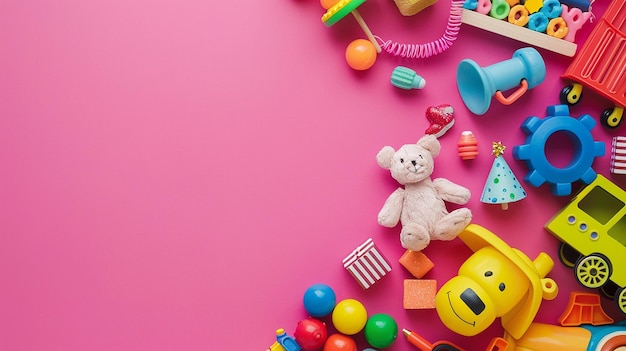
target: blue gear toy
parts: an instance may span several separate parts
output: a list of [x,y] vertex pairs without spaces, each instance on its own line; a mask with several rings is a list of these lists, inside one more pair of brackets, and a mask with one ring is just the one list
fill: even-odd
[[[605,142],[594,141],[591,131],[596,125],[595,120],[588,114],[583,115],[576,119],[569,115],[569,109],[567,105],[553,105],[547,107],[547,117],[543,119],[533,116],[527,118],[520,127],[528,135],[523,145],[514,146],[513,155],[515,159],[525,161],[529,171],[524,180],[536,188],[545,183],[549,183],[553,194],[557,196],[566,196],[571,194],[573,182],[580,180],[586,184],[590,183],[596,178],[597,174],[591,167],[595,158],[605,154]],[[545,153],[546,144],[549,138],[556,133],[565,133],[571,140],[575,148],[573,159],[567,166],[560,168],[553,166],[548,160]]]

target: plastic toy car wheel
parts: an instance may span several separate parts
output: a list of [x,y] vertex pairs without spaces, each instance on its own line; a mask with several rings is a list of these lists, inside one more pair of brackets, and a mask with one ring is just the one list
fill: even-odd
[[600,117],[600,121],[603,126],[611,129],[616,128],[622,123],[623,119],[623,108],[615,106],[615,107],[606,109],[602,113]]
[[574,83],[563,88],[560,93],[560,103],[565,104],[572,106],[577,104],[582,98],[583,88],[582,84]]
[[559,259],[566,267],[573,268],[578,260],[583,256],[571,246],[567,243],[561,242],[559,246],[558,254]]
[[610,281],[598,289],[602,296],[603,296],[609,299],[613,299],[617,296],[617,292],[620,288],[617,284],[611,281]]
[[626,314],[626,288],[620,288],[617,292],[615,296],[615,300],[617,303],[618,308],[619,308],[622,313]]
[[588,288],[598,288],[604,285],[608,282],[611,275],[611,266],[609,260],[604,255],[598,254],[593,254],[580,258],[576,263],[575,268],[575,277],[582,285]]

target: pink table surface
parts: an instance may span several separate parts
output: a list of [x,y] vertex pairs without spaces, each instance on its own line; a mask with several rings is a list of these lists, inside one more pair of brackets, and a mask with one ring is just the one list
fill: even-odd
[[[545,116],[545,106],[558,103],[561,76],[571,59],[540,49],[547,66],[547,80],[508,108],[495,102],[487,114],[475,117],[464,106],[455,87],[455,67],[461,59],[470,58],[485,66],[507,59],[524,44],[464,25],[452,49],[439,56],[421,60],[403,60],[382,54],[369,72],[353,72],[342,59],[347,43],[364,35],[351,17],[328,29],[319,21],[323,11],[317,0],[219,2],[191,0],[170,1],[116,0],[5,0],[0,7],[0,285],[0,350],[265,350],[274,340],[274,331],[281,327],[292,333],[298,321],[306,317],[301,294],[314,282],[332,285],[338,299],[357,298],[371,313],[390,313],[402,328],[410,328],[432,341],[447,339],[473,350],[482,350],[490,339],[503,333],[499,321],[479,336],[466,338],[445,329],[434,310],[403,310],[402,280],[411,276],[396,261],[403,252],[398,239],[399,228],[387,229],[377,225],[376,214],[397,183],[373,159],[380,148],[415,142],[428,126],[423,113],[428,106],[447,103],[455,106],[456,125],[440,139],[442,146],[434,176],[448,178],[471,189],[474,223],[483,225],[532,257],[544,250],[558,262],[551,275],[561,287],[556,300],[544,302],[535,320],[553,324],[565,307],[571,290],[584,290],[556,257],[557,241],[542,227],[570,198],[551,196],[546,186],[535,188],[525,184],[529,196],[506,211],[478,201],[492,161],[490,143],[499,140],[509,147],[504,156],[519,179],[528,171],[523,163],[513,159],[511,150],[526,138],[519,126],[528,115]],[[444,29],[450,1],[442,0],[414,17],[403,18],[391,1],[370,0],[359,10],[377,36],[406,43],[424,43],[438,38]],[[340,260],[370,236],[393,265],[390,275],[365,292],[343,268]],[[437,279],[440,284],[452,277],[470,251],[459,240],[432,243],[425,251],[436,266],[425,278]],[[403,92],[388,84],[392,69],[399,64],[410,66],[428,81],[422,91]],[[472,130],[480,142],[480,154],[475,161],[461,161],[455,145],[462,130]],[[572,109],[572,115],[598,114],[608,102],[589,93],[584,102]],[[609,145],[606,156],[595,160],[594,169],[621,184],[624,178],[609,174]],[[572,149],[554,142],[554,162],[568,162]],[[591,133],[610,145],[611,137],[624,132],[597,127]],[[388,350],[415,350],[401,337]],[[606,309],[616,319],[623,318],[609,300],[602,300]],[[604,11],[607,2],[599,0],[593,6],[597,16]],[[588,24],[576,39],[582,43],[594,24]],[[366,347],[362,334],[357,336],[360,350]]]

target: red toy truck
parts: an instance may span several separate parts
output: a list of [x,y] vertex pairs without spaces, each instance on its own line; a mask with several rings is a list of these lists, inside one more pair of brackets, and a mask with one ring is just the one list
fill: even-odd
[[626,100],[626,3],[622,0],[613,0],[599,20],[562,77],[566,80],[573,82],[561,91],[560,99],[562,103],[572,105],[578,103],[581,98],[583,86],[589,88],[614,103],[613,107],[608,108],[601,113],[600,121],[603,126],[610,128],[615,128],[621,124]]

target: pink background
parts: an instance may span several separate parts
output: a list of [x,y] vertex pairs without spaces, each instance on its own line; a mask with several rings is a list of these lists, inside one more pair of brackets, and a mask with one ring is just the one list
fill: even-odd
[[[466,339],[443,327],[434,310],[409,311],[402,309],[402,281],[410,276],[396,261],[403,252],[398,239],[399,228],[388,229],[377,225],[376,215],[388,195],[398,186],[388,173],[377,166],[374,158],[381,146],[416,142],[427,126],[423,113],[428,106],[447,103],[455,106],[456,125],[440,139],[443,153],[436,160],[435,177],[446,177],[471,189],[474,220],[533,257],[542,250],[556,259],[557,242],[542,225],[570,199],[551,196],[546,186],[534,188],[524,184],[529,196],[503,213],[498,206],[480,204],[479,197],[492,161],[490,142],[499,140],[509,147],[504,156],[519,179],[528,171],[523,163],[512,159],[512,146],[523,143],[522,121],[529,115],[545,116],[545,106],[556,103],[569,58],[540,49],[547,66],[547,80],[509,108],[494,103],[486,115],[474,116],[465,108],[456,90],[454,69],[460,60],[471,57],[483,67],[510,58],[513,51],[526,45],[464,25],[454,46],[442,55],[424,60],[402,60],[383,54],[371,70],[359,73],[348,68],[342,56],[349,41],[364,36],[351,17],[328,29],[319,21],[323,11],[317,0],[242,1],[237,2],[142,0],[4,0],[0,7],[0,199],[0,350],[265,350],[274,340],[274,330],[282,326],[291,334],[297,322],[306,316],[301,300],[306,287],[319,282],[332,285],[339,299],[358,298],[371,313],[389,313],[402,328],[410,328],[432,341],[447,339],[473,350],[484,349],[489,339],[502,333],[499,321],[481,335]],[[423,43],[437,39],[444,30],[450,2],[443,0],[414,17],[403,18],[391,0],[369,0],[359,10],[377,36],[406,43]],[[368,237],[372,237],[394,270],[371,290],[363,291],[341,265],[341,260]],[[470,252],[459,240],[433,243],[425,252],[436,266],[425,278],[437,279],[440,285],[452,276]],[[585,290],[576,284],[572,272],[558,263],[550,275],[561,286],[558,299],[544,303],[536,320],[555,324],[572,290]],[[399,64],[410,66],[428,81],[425,90],[404,92],[389,85],[391,70]],[[480,154],[475,161],[461,161],[455,146],[461,131],[470,129],[480,141]],[[589,113],[596,117],[608,103],[589,92],[571,115]],[[563,147],[553,142],[552,161],[563,164],[572,156],[566,140]],[[595,161],[594,169],[624,185],[623,178],[609,174],[609,156]],[[607,142],[624,131],[597,126],[593,137]],[[401,337],[389,350],[415,350]],[[613,318],[623,318],[609,299],[602,302]],[[593,9],[598,17],[606,7],[606,1],[598,0]],[[592,26],[588,24],[576,39],[582,43]],[[366,347],[362,335],[358,336],[360,350]]]

